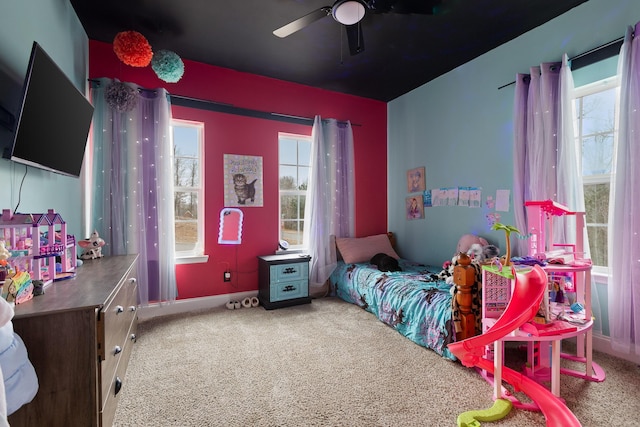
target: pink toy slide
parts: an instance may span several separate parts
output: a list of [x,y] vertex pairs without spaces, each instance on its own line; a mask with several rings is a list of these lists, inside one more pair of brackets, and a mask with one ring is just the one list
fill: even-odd
[[[502,338],[532,319],[537,312],[547,287],[547,275],[542,268],[536,265],[532,270],[524,274],[515,273],[515,282],[514,289],[511,299],[504,312],[492,327],[483,334],[454,343],[448,345],[449,350],[467,367],[477,367],[493,374],[494,370],[493,362],[483,357],[484,347]],[[536,403],[546,418],[547,426],[581,426],[579,421],[560,399],[543,386],[522,374],[506,367],[502,367],[502,378],[516,389],[525,393]]]

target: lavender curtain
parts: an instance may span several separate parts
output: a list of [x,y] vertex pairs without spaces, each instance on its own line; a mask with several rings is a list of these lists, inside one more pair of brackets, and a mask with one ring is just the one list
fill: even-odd
[[[577,212],[585,212],[584,187],[580,165],[580,149],[575,138],[577,134],[573,76],[570,68],[568,56],[564,54],[563,58],[558,86],[559,102],[557,125],[557,166],[556,175],[557,179],[556,192],[557,201]],[[570,216],[564,221],[559,223],[554,232],[563,242],[575,242],[577,237],[575,217]],[[585,228],[582,235],[585,251],[584,257],[590,258],[588,236]]]
[[[514,107],[514,187],[513,192],[516,226],[524,232],[528,227],[524,202],[530,200],[553,200],[565,205],[570,209],[584,211],[584,199],[576,145],[574,137],[573,82],[567,56],[565,54],[562,62],[545,63],[530,68],[530,74],[517,74]],[[575,240],[575,225],[557,221],[554,225],[554,239],[559,243]],[[520,255],[527,255],[527,241],[519,238],[513,251]]]
[[608,286],[609,321],[611,344],[614,350],[628,354],[635,348],[635,354],[640,355],[640,264],[636,258],[640,252],[640,218],[638,213],[640,209],[640,165],[640,42],[638,38],[640,23],[635,24],[635,36],[631,26],[627,30],[618,61],[618,74],[620,78],[620,108],[617,139],[614,156],[614,172],[612,177],[609,208],[609,247],[610,278]]
[[317,294],[324,293],[324,285],[335,268],[337,260],[335,250],[330,241],[330,235],[341,237],[354,236],[354,194],[355,190],[354,177],[354,153],[351,123],[340,123],[333,119],[323,120],[316,115],[312,131],[311,166],[307,201],[305,207],[304,242],[311,256],[310,269],[310,292]]
[[106,94],[111,84],[119,82],[101,78],[91,89],[92,102],[95,108],[90,152],[92,181],[90,207],[91,229],[96,229],[107,243],[103,251],[106,255],[139,254],[138,280],[139,304],[146,305],[150,302],[168,302],[176,300],[175,260],[174,255],[175,236],[174,230],[172,163],[170,133],[171,115],[167,92],[163,89],[147,90],[130,83],[126,84],[135,95],[127,105],[135,106],[131,111],[119,112],[117,106],[124,106],[125,101]]

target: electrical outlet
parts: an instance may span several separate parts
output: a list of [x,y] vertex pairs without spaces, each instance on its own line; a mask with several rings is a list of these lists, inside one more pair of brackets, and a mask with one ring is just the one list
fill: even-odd
[[224,282],[228,282],[231,281],[231,272],[227,271],[225,271],[223,277]]

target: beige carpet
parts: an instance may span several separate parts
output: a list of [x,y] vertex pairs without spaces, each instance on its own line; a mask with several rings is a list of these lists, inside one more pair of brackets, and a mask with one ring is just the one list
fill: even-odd
[[[124,383],[114,425],[127,426],[455,426],[459,413],[491,407],[492,389],[476,372],[416,345],[360,308],[335,298],[314,299],[310,304],[268,311],[260,307],[235,310],[219,309],[185,315],[153,319],[141,323]],[[611,426],[634,425],[640,412],[640,368],[631,363],[597,353],[593,357],[607,372],[607,381],[595,383],[564,376],[560,393],[584,426]],[[545,426],[543,414],[514,409],[505,419],[491,423],[483,422],[484,426]],[[519,359],[520,351],[510,348],[508,358]]]

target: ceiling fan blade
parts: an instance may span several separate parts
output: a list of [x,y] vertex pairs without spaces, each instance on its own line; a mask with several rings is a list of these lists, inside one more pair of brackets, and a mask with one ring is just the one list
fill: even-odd
[[363,51],[364,51],[364,41],[361,22],[351,25],[345,25],[345,29],[347,34],[347,37],[349,48],[351,55],[355,55]]
[[304,28],[312,23],[329,15],[331,15],[331,7],[326,6],[312,12],[285,25],[273,31],[273,34],[281,38],[286,37]]

